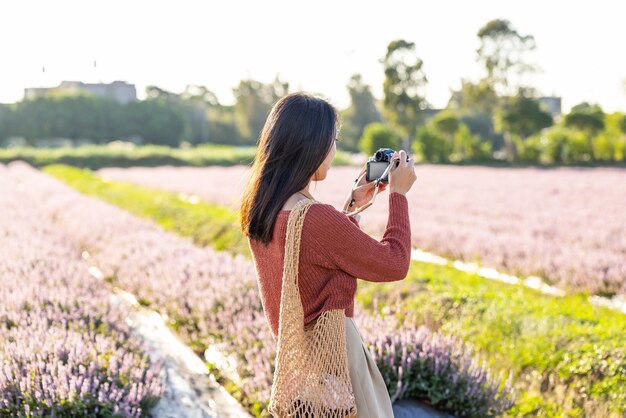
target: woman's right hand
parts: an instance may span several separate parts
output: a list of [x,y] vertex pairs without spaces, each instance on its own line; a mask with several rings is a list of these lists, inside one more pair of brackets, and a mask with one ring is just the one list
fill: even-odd
[[390,187],[389,192],[397,192],[405,195],[411,188],[417,177],[414,170],[414,159],[410,158],[407,162],[406,152],[404,150],[396,151],[391,158],[397,160],[399,157],[399,163],[397,167],[395,167],[395,160],[391,161],[392,166],[388,174],[389,184]]

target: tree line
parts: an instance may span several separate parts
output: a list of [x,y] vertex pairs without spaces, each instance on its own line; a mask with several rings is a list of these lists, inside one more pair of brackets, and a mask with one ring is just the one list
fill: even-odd
[[[434,162],[486,162],[494,160],[535,163],[623,162],[626,157],[626,119],[621,112],[607,114],[597,104],[581,103],[556,120],[542,102],[539,93],[524,80],[538,68],[525,60],[527,53],[537,47],[533,36],[520,34],[508,20],[497,19],[487,22],[477,33],[481,45],[476,51],[476,60],[483,70],[483,76],[477,81],[462,79],[460,89],[450,91],[450,98],[445,109],[434,109],[426,99],[425,90],[428,80],[413,42],[401,39],[389,43],[385,54],[380,60],[384,70],[383,99],[376,99],[360,74],[354,74],[346,83],[351,105],[341,111],[341,126],[338,147],[346,151],[372,153],[380,147],[402,148],[414,152],[420,160]],[[178,147],[184,142],[194,145],[209,143],[236,145],[255,145],[266,118],[273,104],[289,91],[289,84],[276,78],[269,84],[250,79],[242,80],[233,90],[235,105],[222,105],[215,94],[205,86],[190,85],[181,93],[173,93],[155,86],[146,87],[146,100],[120,104],[111,99],[84,93],[51,92],[43,96],[0,107],[0,142],[14,136],[23,137],[28,145],[39,146],[48,138],[67,138],[75,142],[105,143],[118,139]]]

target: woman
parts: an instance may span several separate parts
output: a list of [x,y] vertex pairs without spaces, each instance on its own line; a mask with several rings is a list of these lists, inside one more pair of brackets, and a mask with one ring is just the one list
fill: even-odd
[[[348,217],[345,213],[370,201],[374,191],[374,184],[363,179],[353,195],[355,203],[346,202],[343,212],[326,203],[319,202],[310,207],[304,219],[302,229],[298,270],[298,283],[306,324],[313,322],[321,313],[328,309],[345,308],[347,345],[350,374],[359,418],[374,417],[378,418],[393,417],[391,401],[382,376],[363,341],[353,319],[354,299],[358,278],[369,281],[386,282],[402,280],[408,272],[411,251],[408,203],[405,195],[411,187],[416,178],[413,159],[407,160],[405,150],[393,154],[401,163],[389,172],[389,214],[387,226],[382,241],[377,241],[360,229],[358,217]],[[320,181],[325,179],[336,151],[338,116],[336,108],[321,98],[302,92],[287,94],[273,106],[261,134],[251,176],[244,192],[240,213],[241,228],[248,238],[257,274],[263,309],[275,340],[278,336],[278,329],[287,220],[291,209],[297,201],[307,198],[316,200],[309,190],[310,181]],[[384,190],[387,184],[381,184],[378,190]]]

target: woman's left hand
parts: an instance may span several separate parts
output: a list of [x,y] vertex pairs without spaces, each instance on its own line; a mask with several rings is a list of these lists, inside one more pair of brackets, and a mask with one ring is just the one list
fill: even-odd
[[[374,185],[374,181],[370,182],[366,182],[364,185],[358,186],[354,189],[353,195],[355,202],[356,207],[360,207],[371,201],[374,195],[375,188]],[[378,192],[385,190],[387,186],[387,183],[380,182],[378,186]]]
[[[372,200],[374,193],[375,189],[374,185],[374,181],[369,182],[368,183],[364,174],[357,185],[353,191],[353,197],[355,200],[355,204],[353,205],[353,209],[364,205]],[[388,183],[384,182],[379,182],[378,189],[379,193],[387,188]]]

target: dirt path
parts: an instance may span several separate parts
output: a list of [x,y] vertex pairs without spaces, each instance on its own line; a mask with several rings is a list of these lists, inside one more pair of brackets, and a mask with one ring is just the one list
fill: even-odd
[[[154,418],[248,418],[252,417],[215,379],[209,372],[204,362],[171,331],[159,314],[140,305],[132,294],[116,288],[111,296],[115,301],[133,306],[133,313],[126,320],[136,334],[144,341],[147,352],[154,361],[163,361],[161,376],[166,383],[166,392],[159,402],[150,412],[150,416]],[[97,277],[101,275],[98,268],[92,265],[89,269],[90,273]]]

